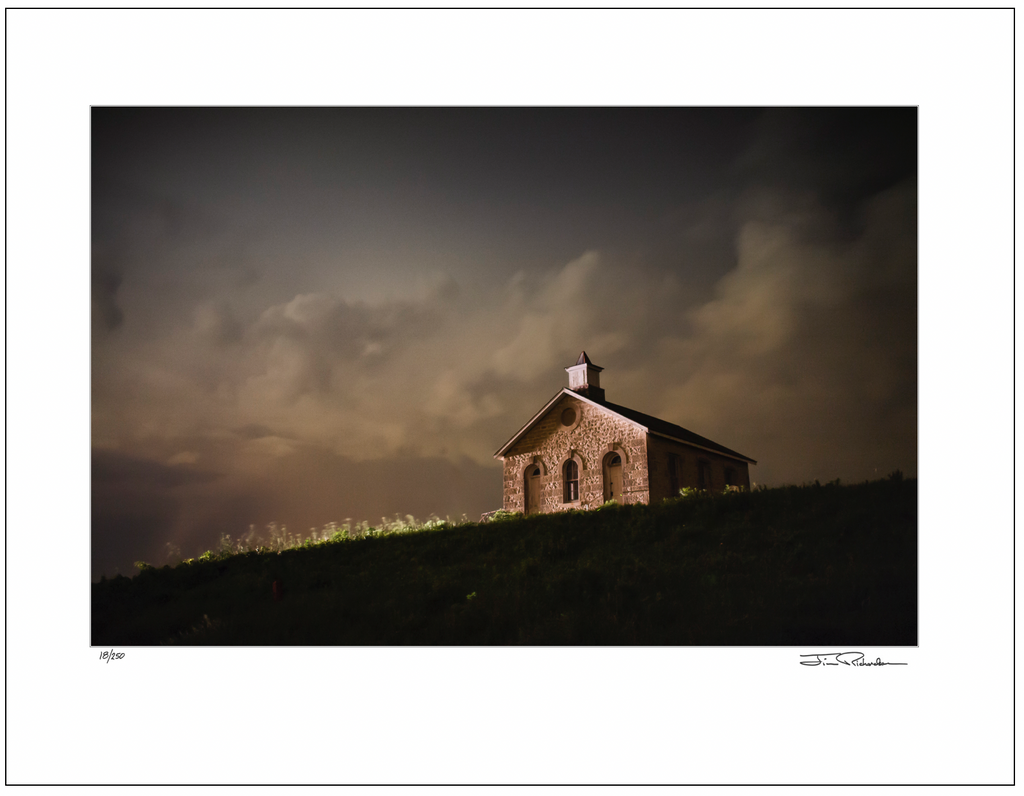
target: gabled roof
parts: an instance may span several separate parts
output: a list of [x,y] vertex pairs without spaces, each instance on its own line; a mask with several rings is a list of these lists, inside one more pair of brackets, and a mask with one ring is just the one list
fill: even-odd
[[594,400],[567,388],[563,388],[514,435],[494,454],[495,458],[501,457],[532,428],[539,419],[565,394],[614,414],[634,424],[648,432],[726,456],[751,463],[756,464],[756,461],[677,425],[631,409],[605,401]]

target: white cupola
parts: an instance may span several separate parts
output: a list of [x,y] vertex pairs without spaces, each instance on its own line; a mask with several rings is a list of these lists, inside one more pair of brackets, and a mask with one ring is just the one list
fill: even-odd
[[584,350],[580,355],[575,365],[565,368],[569,376],[569,388],[592,400],[604,401],[604,390],[600,387],[599,373],[604,369],[593,364]]

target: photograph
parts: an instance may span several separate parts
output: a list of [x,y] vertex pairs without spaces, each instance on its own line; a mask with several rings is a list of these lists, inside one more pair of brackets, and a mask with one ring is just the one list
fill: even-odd
[[153,108],[91,108],[91,463],[92,643],[96,645],[916,645],[917,637],[917,109],[912,107],[523,107]]

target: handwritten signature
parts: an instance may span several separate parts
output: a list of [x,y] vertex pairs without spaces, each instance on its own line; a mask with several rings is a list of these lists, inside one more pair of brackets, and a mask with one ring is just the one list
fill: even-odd
[[840,665],[855,666],[877,666],[908,665],[907,663],[883,662],[878,658],[874,661],[866,661],[863,652],[839,652],[837,653],[824,653],[800,655],[801,659],[800,664],[806,666],[836,666]]

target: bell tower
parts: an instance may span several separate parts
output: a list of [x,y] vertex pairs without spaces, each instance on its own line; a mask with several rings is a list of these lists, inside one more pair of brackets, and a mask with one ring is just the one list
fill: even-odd
[[569,388],[574,391],[592,400],[604,401],[604,391],[600,386],[599,373],[604,369],[593,364],[584,350],[580,355],[575,365],[565,368],[569,375]]

